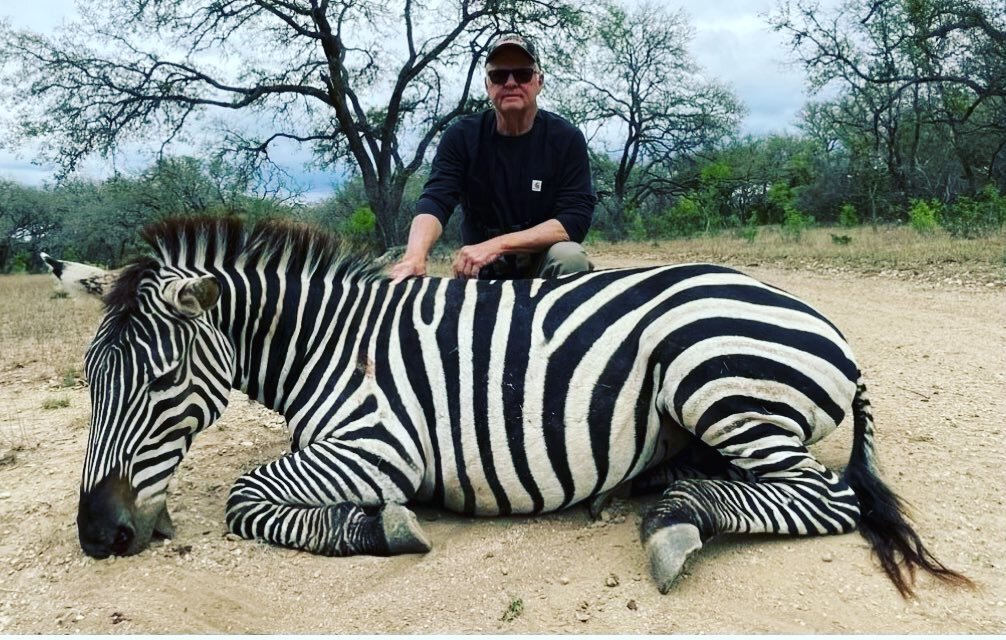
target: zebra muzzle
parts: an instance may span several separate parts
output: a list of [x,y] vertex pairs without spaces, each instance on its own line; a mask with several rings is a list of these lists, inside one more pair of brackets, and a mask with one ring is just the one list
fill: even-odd
[[174,536],[174,527],[167,509],[166,501],[162,499],[138,506],[134,495],[127,480],[115,476],[106,479],[87,492],[82,490],[77,515],[78,538],[82,549],[89,556],[100,559],[114,555],[119,556],[133,555],[145,549],[153,537],[168,538]]

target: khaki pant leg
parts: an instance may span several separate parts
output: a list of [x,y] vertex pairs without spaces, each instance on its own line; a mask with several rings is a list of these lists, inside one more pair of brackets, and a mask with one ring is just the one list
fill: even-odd
[[581,272],[592,271],[595,267],[589,260],[583,247],[579,243],[571,242],[560,242],[552,246],[542,257],[537,266],[536,272],[532,273],[532,277],[543,278],[553,278],[563,275]]

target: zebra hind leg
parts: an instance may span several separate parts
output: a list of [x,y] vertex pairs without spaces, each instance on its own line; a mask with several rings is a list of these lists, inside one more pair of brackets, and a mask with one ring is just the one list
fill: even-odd
[[714,479],[692,478],[673,481],[662,497],[643,517],[641,535],[655,582],[662,593],[666,594],[683,572],[687,561],[712,536],[727,533],[768,533],[802,535],[846,533],[855,529],[859,520],[859,501],[845,480],[822,465],[808,452],[801,438],[785,427],[770,422],[771,418],[746,419],[719,431],[723,439],[712,444],[716,450],[744,473],[741,479]]
[[246,538],[258,538],[274,544],[328,556],[369,555],[391,555],[428,552],[431,547],[414,513],[401,504],[409,495],[396,489],[391,476],[373,477],[364,485],[352,481],[356,476],[333,469],[333,463],[338,460],[338,443],[319,442],[297,452],[261,466],[239,478],[232,488],[227,502],[226,517],[229,530]]

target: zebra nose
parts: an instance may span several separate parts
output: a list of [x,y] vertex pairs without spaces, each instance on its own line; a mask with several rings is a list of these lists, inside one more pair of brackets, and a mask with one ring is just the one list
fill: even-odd
[[99,559],[107,558],[111,555],[123,556],[129,554],[136,535],[135,529],[132,524],[124,519],[111,523],[104,523],[90,517],[78,517],[78,531],[81,548],[87,555]]
[[119,481],[104,481],[89,492],[82,492],[77,516],[78,536],[82,550],[88,555],[100,559],[114,554],[120,556],[136,552],[132,548],[137,533],[131,508],[131,495],[128,491],[122,492]]

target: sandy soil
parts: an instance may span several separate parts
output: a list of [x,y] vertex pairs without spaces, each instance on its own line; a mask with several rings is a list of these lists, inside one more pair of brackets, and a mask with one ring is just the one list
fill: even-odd
[[[1006,633],[1006,510],[1003,506],[1006,399],[1006,308],[1003,287],[905,280],[890,276],[796,271],[752,266],[747,272],[806,298],[829,315],[848,336],[869,378],[878,426],[878,446],[885,477],[913,506],[919,533],[940,559],[979,582],[979,590],[953,590],[922,577],[916,600],[903,600],[879,569],[859,534],[820,538],[726,537],[708,544],[673,591],[662,597],[649,579],[637,533],[638,516],[648,499],[617,500],[599,522],[592,522],[583,507],[541,517],[477,520],[429,509],[417,510],[434,548],[427,556],[330,559],[233,538],[224,528],[223,508],[230,483],[242,472],[278,456],[287,446],[281,419],[236,394],[223,419],[199,439],[175,478],[169,498],[178,536],[133,557],[94,562],[79,550],[74,522],[77,486],[87,430],[88,402],[85,388],[62,389],[58,372],[40,361],[16,369],[0,362],[0,633],[436,633]],[[824,462],[839,467],[847,460],[850,428],[844,428],[816,449]],[[69,398],[69,406],[43,411],[41,405],[52,397]]]

